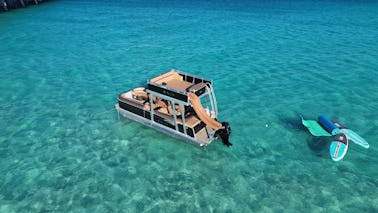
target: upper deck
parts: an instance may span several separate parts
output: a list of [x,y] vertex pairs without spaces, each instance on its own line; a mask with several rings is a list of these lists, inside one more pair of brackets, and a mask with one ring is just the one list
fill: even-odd
[[206,92],[206,85],[211,85],[212,81],[206,79],[183,73],[174,70],[170,70],[170,71],[153,78],[148,81],[147,89],[173,98],[181,101],[188,102],[188,92],[194,92],[198,97]]

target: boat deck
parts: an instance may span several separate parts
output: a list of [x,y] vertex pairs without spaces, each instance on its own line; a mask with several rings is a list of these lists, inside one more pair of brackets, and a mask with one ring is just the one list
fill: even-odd
[[179,75],[178,73],[173,71],[169,71],[169,72],[154,78],[149,81],[151,82],[160,85],[165,86],[169,88],[177,90],[177,91],[186,92],[188,88],[192,87],[194,84],[190,82],[184,80],[183,76]]

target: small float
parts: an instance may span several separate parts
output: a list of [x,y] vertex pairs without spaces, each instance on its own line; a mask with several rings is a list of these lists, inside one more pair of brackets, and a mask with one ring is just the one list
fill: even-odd
[[118,101],[115,107],[119,114],[123,116],[176,138],[193,143],[200,146],[206,146],[216,139],[220,139],[225,145],[229,146],[233,145],[229,141],[229,136],[232,132],[228,122],[219,122],[217,118],[218,116],[218,108],[211,80],[174,70],[171,70],[148,80],[146,86],[138,87],[122,93],[118,96]]
[[338,161],[344,158],[348,149],[348,141],[350,140],[356,144],[365,148],[369,148],[369,145],[366,140],[353,131],[334,120],[329,120],[326,116],[322,115],[316,120],[306,120],[301,117],[302,123],[309,131],[313,136],[336,136],[334,140],[331,143],[329,152],[332,160]]

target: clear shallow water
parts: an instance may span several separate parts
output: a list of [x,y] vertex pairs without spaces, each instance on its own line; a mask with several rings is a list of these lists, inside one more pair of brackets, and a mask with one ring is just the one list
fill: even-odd
[[[378,32],[377,3],[337,2],[228,2],[196,1],[188,4],[182,1],[146,2],[53,1],[42,5],[0,14],[0,159],[0,212],[56,211],[134,211],[138,212],[195,211],[211,212],[280,211],[373,212],[378,210],[378,166],[377,148],[378,104],[377,100],[378,78]],[[220,119],[230,121],[233,132],[231,138],[234,146],[229,149],[218,142],[202,150],[125,119],[119,120],[113,109],[118,93],[144,83],[147,79],[173,68],[213,79],[220,112]],[[341,162],[336,163],[329,160],[328,149],[331,138],[314,138],[300,125],[299,114],[314,120],[320,113],[337,120],[365,137],[372,147],[366,150],[350,143],[348,154]]]

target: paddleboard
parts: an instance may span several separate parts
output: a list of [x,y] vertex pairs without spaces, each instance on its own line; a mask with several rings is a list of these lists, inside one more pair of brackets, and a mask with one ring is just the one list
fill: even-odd
[[356,133],[353,131],[342,125],[336,121],[334,120],[331,121],[340,129],[340,133],[341,133],[345,134],[348,138],[349,139],[356,144],[361,146],[365,148],[369,148],[369,146],[368,142]]
[[331,143],[329,151],[331,159],[334,161],[339,161],[342,159],[343,159],[347,152],[348,148],[348,139],[346,135],[344,134],[340,134],[336,136]]

